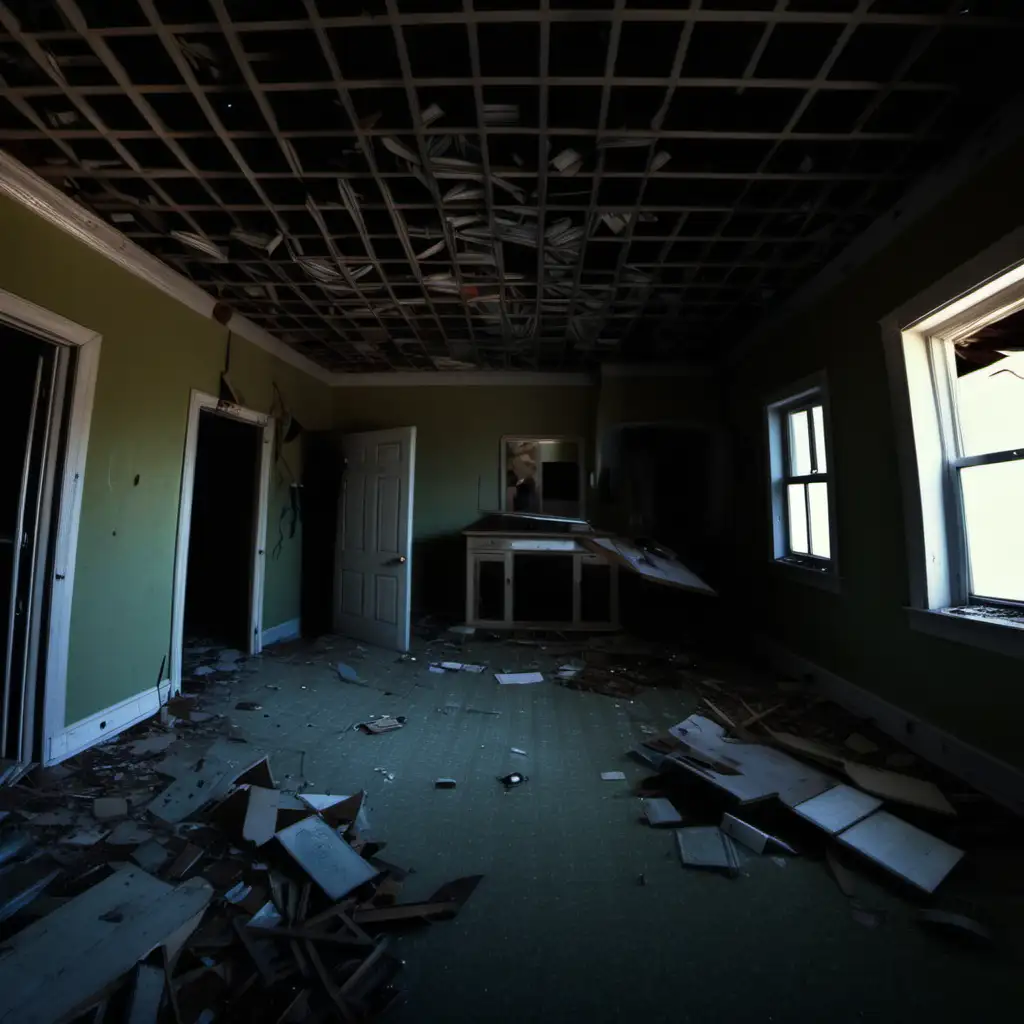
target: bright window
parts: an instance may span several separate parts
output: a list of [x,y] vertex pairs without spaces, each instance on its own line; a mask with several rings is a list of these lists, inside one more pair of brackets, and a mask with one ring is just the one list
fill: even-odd
[[834,578],[835,568],[828,429],[827,398],[823,377],[796,388],[786,397],[771,403],[767,406],[772,492],[773,541],[772,555],[776,561]]
[[1024,351],[1024,311],[982,329],[953,346],[955,382],[952,392],[956,428],[953,435],[949,479],[954,507],[958,501],[962,509],[968,599],[975,602],[1024,602]]

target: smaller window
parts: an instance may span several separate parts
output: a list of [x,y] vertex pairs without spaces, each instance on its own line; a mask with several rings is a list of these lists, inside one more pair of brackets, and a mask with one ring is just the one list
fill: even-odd
[[789,396],[773,402],[767,406],[771,481],[773,533],[772,557],[776,561],[826,575],[835,573],[835,552],[829,450],[827,399],[823,377],[790,391]]

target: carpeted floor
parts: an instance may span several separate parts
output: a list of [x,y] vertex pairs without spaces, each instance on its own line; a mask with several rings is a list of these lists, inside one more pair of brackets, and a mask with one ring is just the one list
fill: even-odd
[[[277,647],[248,662],[237,684],[207,688],[203,707],[230,715],[237,731],[269,752],[281,788],[307,784],[308,792],[366,791],[374,838],[387,841],[386,859],[414,869],[401,898],[425,898],[440,884],[465,874],[486,876],[458,918],[399,937],[394,948],[406,962],[403,1000],[387,1017],[397,1024],[436,1022],[660,1022],[955,1021],[997,1019],[1021,1006],[1020,935],[1005,930],[1024,906],[1020,883],[1003,893],[1004,928],[994,948],[975,950],[948,945],[915,924],[916,897],[868,872],[859,881],[865,901],[885,916],[877,929],[853,921],[848,902],[820,860],[744,854],[737,880],[682,868],[671,834],[642,825],[632,786],[649,773],[624,755],[648,727],[660,731],[696,709],[696,698],[686,692],[650,690],[634,701],[572,691],[556,685],[498,686],[491,671],[553,668],[556,659],[534,647],[474,641],[461,652],[414,649],[416,662],[339,638]],[[991,912],[992,881],[967,860],[938,892],[936,904]],[[350,728],[371,714],[406,715],[404,729],[375,737]],[[488,663],[487,673],[429,673],[427,663],[438,656]],[[342,683],[332,666],[342,660],[357,670],[363,685]],[[507,793],[496,778],[516,769],[529,781]],[[627,782],[603,782],[600,771],[623,769]],[[233,711],[237,700],[259,700],[260,711]],[[434,778],[455,777],[455,790],[434,790]],[[1006,885],[1015,884],[1015,866],[1006,864]]]

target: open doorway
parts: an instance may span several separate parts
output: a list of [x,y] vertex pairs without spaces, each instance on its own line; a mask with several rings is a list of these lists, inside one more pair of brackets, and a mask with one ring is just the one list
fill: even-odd
[[41,663],[39,656],[40,614],[45,615],[45,603],[36,601],[38,587],[45,586],[37,570],[40,561],[45,561],[52,508],[44,494],[49,430],[60,396],[55,394],[58,356],[57,346],[0,322],[0,346],[3,367],[0,377],[0,429],[5,442],[0,447],[0,682],[3,686],[0,701],[0,755],[18,760],[31,749],[43,688],[37,685]]
[[258,486],[259,451],[263,433],[257,426],[204,410],[200,416],[193,489],[184,622],[186,638],[193,637],[244,650],[248,647],[251,590],[253,583],[253,550]]
[[171,675],[173,687],[180,690],[183,643],[202,642],[255,654],[261,650],[263,587],[268,488],[273,432],[269,417],[193,391],[186,439],[175,571]]
[[0,507],[0,761],[51,763],[58,756],[65,727],[65,705],[70,613],[82,486],[100,344],[99,335],[0,289]]

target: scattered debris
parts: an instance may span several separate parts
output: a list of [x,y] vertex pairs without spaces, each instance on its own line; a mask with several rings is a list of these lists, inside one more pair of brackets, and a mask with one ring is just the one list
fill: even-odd
[[737,877],[739,872],[739,859],[733,840],[717,826],[691,826],[675,830],[675,834],[679,855],[683,865],[689,867],[722,871],[730,877]]
[[502,783],[506,789],[512,788],[520,785],[528,781],[526,776],[517,772],[513,772],[501,777],[498,777],[498,781]]
[[435,780],[434,786],[438,789],[452,789],[456,788],[456,780],[449,778],[439,778]]
[[343,681],[358,684],[363,683],[357,672],[347,664],[340,662],[336,666],[336,670],[338,675]]
[[524,672],[522,673],[496,673],[495,677],[500,684],[505,685],[526,685],[540,683],[544,683],[544,677],[542,673],[538,672]]
[[657,828],[667,827],[674,828],[683,824],[684,818],[669,799],[661,797],[647,798],[642,801],[644,813],[650,826]]
[[254,701],[240,701],[235,704],[235,710],[250,711],[258,711],[263,709],[263,705]]
[[515,747],[511,747],[510,750],[512,753],[523,756],[528,756],[526,751],[520,748]]
[[938,909],[922,909],[917,912],[915,919],[918,924],[942,936],[965,944],[977,946],[990,946],[994,940],[990,930],[967,916]]
[[757,853],[783,853],[795,855],[797,851],[781,840],[726,812],[723,816],[720,828],[726,835]]
[[392,731],[402,728],[406,722],[406,718],[403,716],[393,717],[389,715],[383,715],[358,724],[358,728],[365,733],[374,735]]
[[624,781],[626,778],[625,773],[621,771],[608,771],[601,773],[601,779],[604,781]]
[[859,733],[855,732],[847,736],[844,742],[847,747],[857,753],[863,755],[870,755],[878,752],[879,746],[873,741]]
[[846,761],[844,766],[846,773],[857,786],[884,799],[907,804],[949,815],[956,815],[956,809],[932,782],[873,767]]

